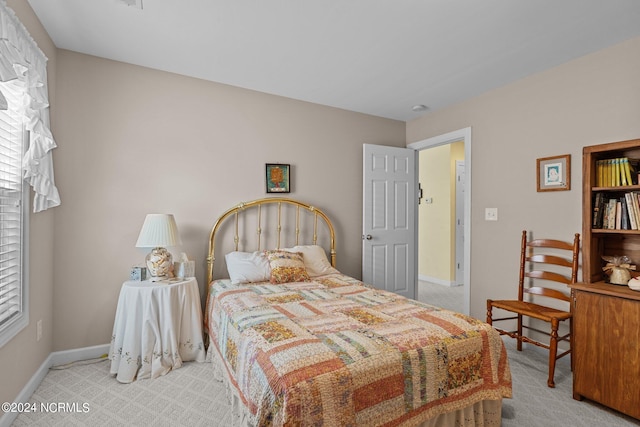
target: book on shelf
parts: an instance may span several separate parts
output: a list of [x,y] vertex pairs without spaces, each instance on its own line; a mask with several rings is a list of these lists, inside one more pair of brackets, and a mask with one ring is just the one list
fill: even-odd
[[603,161],[603,186],[609,186],[611,185],[611,181],[610,179],[611,175],[610,168],[610,159],[608,159]]
[[603,168],[604,160],[598,160],[595,162],[596,166],[596,186],[598,187],[602,187],[604,186],[603,177]]
[[602,159],[597,161],[596,176],[596,185],[599,187],[607,187],[611,186],[611,174],[610,159]]
[[592,223],[592,228],[597,229],[602,228],[603,208],[604,194],[599,192],[595,194],[593,210]]
[[630,195],[630,197],[632,202],[632,206],[631,207],[634,217],[636,224],[636,228],[634,229],[640,229],[640,206],[638,203],[639,199],[638,198],[638,193],[633,191]]
[[637,206],[637,200],[632,193],[625,193],[625,199],[626,203],[628,212],[628,216],[630,224],[632,230],[638,230],[638,224],[637,209],[634,207]]
[[609,177],[609,185],[607,186],[615,186],[615,168],[614,159],[609,159],[608,165]]
[[621,158],[603,159],[596,161],[596,174],[595,185],[599,187],[608,187],[629,186],[639,184],[638,175],[639,177],[638,169],[639,159],[633,159],[626,157],[619,157]]
[[622,179],[622,185],[632,185],[633,182],[631,178],[631,173],[630,168],[629,159],[625,157],[626,158],[622,158],[622,166],[623,172],[621,177]]
[[640,208],[638,204],[638,198],[636,192],[632,192],[628,193],[625,193],[625,197],[627,200],[628,204],[629,218],[632,231],[633,230],[638,230],[640,227]]
[[607,229],[616,229],[615,224],[616,226],[616,211],[617,199],[613,198],[609,200],[608,207],[608,222]]
[[622,230],[640,230],[640,191],[631,191],[627,192],[619,192],[612,194],[605,192],[598,192],[594,193],[592,213],[592,229],[599,229]]
[[628,209],[625,198],[624,196],[619,199],[619,203],[621,207],[620,225],[620,229],[625,230],[627,230],[631,229],[630,226],[630,222],[628,213]]
[[633,209],[636,222],[636,230],[640,229],[640,193],[636,192],[632,192],[631,195],[632,203],[632,207]]

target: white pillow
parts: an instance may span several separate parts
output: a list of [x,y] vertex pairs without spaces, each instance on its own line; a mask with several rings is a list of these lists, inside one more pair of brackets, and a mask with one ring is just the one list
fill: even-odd
[[312,277],[340,272],[333,267],[332,267],[327,258],[325,250],[320,245],[299,245],[292,248],[283,249],[292,252],[301,252],[303,255],[303,260],[308,274]]
[[235,251],[225,255],[228,273],[233,284],[237,284],[257,282],[269,281],[270,277],[270,268],[268,260],[263,252],[243,252]]

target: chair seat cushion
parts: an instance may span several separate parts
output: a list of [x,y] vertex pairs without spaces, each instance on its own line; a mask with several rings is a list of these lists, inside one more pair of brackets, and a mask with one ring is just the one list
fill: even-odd
[[521,314],[549,322],[553,319],[561,321],[571,318],[572,314],[569,312],[533,303],[516,300],[493,300],[491,303],[493,307]]

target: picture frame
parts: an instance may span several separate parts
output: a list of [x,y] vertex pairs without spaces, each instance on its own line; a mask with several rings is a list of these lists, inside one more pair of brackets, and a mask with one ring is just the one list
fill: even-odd
[[285,164],[267,163],[265,167],[266,193],[290,193],[290,164]]
[[537,159],[537,164],[536,168],[537,176],[537,192],[554,191],[563,191],[570,190],[571,172],[571,158],[570,154],[541,158]]

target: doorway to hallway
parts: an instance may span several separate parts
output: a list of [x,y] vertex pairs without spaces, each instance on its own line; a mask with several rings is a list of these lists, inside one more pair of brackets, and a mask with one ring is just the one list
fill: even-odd
[[410,144],[408,148],[417,149],[419,160],[418,165],[422,197],[418,206],[418,285],[417,300],[461,312],[469,315],[470,289],[470,198],[471,140],[470,127]]

